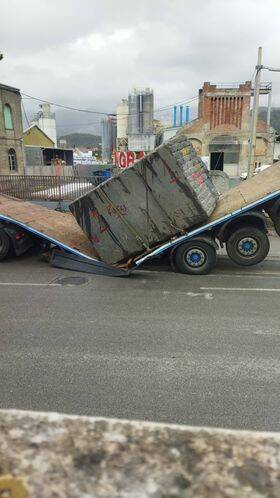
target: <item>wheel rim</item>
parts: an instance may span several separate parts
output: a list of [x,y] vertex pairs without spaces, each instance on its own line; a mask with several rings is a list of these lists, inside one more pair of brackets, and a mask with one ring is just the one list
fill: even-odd
[[238,241],[237,246],[238,251],[241,256],[246,257],[250,257],[255,256],[259,249],[259,245],[258,240],[253,237],[244,237]]
[[202,250],[199,248],[193,248],[186,251],[185,256],[185,260],[188,266],[193,267],[191,268],[196,268],[200,267],[204,265],[207,259],[206,253]]

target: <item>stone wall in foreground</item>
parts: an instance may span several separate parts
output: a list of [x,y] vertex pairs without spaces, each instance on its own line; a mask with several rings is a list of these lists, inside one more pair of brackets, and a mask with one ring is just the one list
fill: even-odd
[[18,411],[0,411],[0,496],[12,498],[65,498],[192,498],[209,497],[218,498],[233,497],[276,498],[280,496],[280,434],[247,432],[113,420]]

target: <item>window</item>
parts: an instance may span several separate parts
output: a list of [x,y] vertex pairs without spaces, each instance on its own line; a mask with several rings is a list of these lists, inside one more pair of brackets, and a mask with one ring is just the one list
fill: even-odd
[[5,128],[8,130],[13,130],[13,125],[12,112],[11,108],[9,104],[5,104],[4,109],[4,118]]
[[17,164],[16,153],[14,149],[12,148],[10,148],[8,152],[9,167],[10,171],[16,171],[17,169]]

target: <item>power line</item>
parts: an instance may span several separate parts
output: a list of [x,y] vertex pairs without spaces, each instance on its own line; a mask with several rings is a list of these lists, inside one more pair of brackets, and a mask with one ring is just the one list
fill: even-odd
[[197,96],[195,96],[191,98],[186,100],[180,101],[168,106],[160,108],[161,109],[157,109],[153,112],[160,112],[164,110],[170,109],[180,104],[187,104],[192,102],[193,101],[198,100],[199,97]]
[[256,72],[256,68],[255,68],[249,81],[252,83],[254,77]]
[[84,123],[80,122],[76,123],[75,122],[71,124],[64,124],[66,125],[57,124],[58,127],[61,126],[73,127],[74,126],[88,126],[100,124],[100,119],[96,119],[96,120],[90,122]]
[[[21,94],[30,99],[49,104],[58,107],[79,112],[83,112],[103,116],[115,116],[117,113],[111,113],[99,111],[94,111],[87,109],[78,108],[71,106],[65,105],[50,101],[40,98],[35,97],[21,91]],[[163,107],[154,110],[154,113],[161,112],[172,108],[177,105],[182,104],[186,104],[198,99],[198,95],[191,98],[183,101],[182,101]],[[124,116],[124,117],[128,116],[139,115],[139,113],[128,113],[124,114],[119,114],[119,116]],[[151,111],[141,111],[144,113],[148,113]]]
[[110,116],[112,114],[110,113],[98,111],[91,111],[87,109],[82,109],[70,106],[60,104],[50,101],[45,100],[40,98],[35,97],[25,93],[21,92],[21,94],[33,100],[39,101],[40,102],[47,103],[54,106],[67,109],[70,110],[88,113],[91,114],[106,115]]
[[28,126],[29,127],[30,127],[30,123],[27,116],[26,110],[22,99],[21,103],[22,101],[22,105],[23,109],[26,122]]

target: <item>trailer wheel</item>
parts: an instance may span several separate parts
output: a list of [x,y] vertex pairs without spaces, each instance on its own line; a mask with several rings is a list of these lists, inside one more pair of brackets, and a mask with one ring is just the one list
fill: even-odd
[[187,274],[191,274],[202,275],[208,274],[216,264],[216,251],[213,246],[202,241],[197,241],[193,240],[180,245],[173,255],[175,266],[179,272]]
[[8,236],[5,232],[4,230],[0,229],[0,261],[6,259],[4,258],[8,255],[10,248],[10,240]]
[[226,244],[227,253],[230,258],[236,263],[243,266],[249,266],[258,264],[265,259],[269,251],[270,245],[269,240],[265,232],[252,226],[244,227],[237,230],[230,236]]

